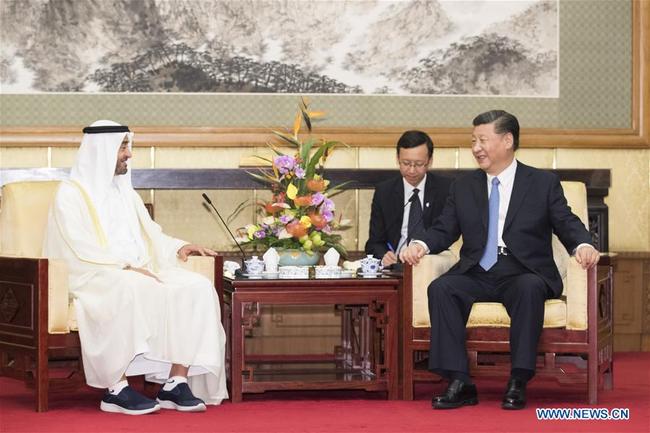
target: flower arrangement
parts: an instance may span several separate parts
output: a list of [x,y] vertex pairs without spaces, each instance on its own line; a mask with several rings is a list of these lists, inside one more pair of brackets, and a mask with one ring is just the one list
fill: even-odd
[[[312,119],[324,116],[322,112],[310,111],[306,100],[301,98],[291,133],[272,131],[282,144],[288,145],[296,150],[293,154],[283,154],[276,144],[268,143],[275,156],[271,159],[256,157],[271,165],[271,168],[260,168],[258,173],[248,173],[258,180],[270,186],[273,198],[267,202],[259,202],[260,223],[248,225],[239,230],[242,246],[253,248],[263,247],[267,248],[272,247],[284,249],[300,249],[309,255],[333,247],[344,257],[348,255],[341,243],[341,236],[333,232],[346,228],[341,219],[335,220],[335,205],[331,198],[342,191],[343,184],[333,186],[323,177],[324,164],[335,147],[345,143],[311,138]],[[303,141],[299,135],[303,121],[308,131],[307,139]]]

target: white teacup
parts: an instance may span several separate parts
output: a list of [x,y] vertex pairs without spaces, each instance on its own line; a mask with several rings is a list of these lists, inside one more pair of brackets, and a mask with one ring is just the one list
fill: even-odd
[[360,260],[361,270],[363,274],[376,274],[380,272],[382,268],[381,265],[381,260],[373,257],[372,255],[368,255],[365,259]]
[[248,260],[245,260],[246,269],[246,273],[250,276],[254,276],[261,275],[264,270],[264,261],[259,260],[257,256],[252,256],[252,258]]

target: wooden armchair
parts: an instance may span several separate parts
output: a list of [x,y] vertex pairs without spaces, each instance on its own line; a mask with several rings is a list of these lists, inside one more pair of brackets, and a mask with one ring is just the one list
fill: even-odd
[[[560,299],[553,299],[546,302],[544,325],[538,349],[537,377],[553,377],[561,383],[586,384],[589,404],[596,404],[598,388],[603,385],[607,389],[611,389],[613,380],[612,299],[612,271],[605,258],[600,260],[603,265],[586,272],[568,254],[555,235],[553,241],[554,258],[564,282],[564,293]],[[461,240],[449,250],[437,255],[426,255],[417,267],[405,266],[403,279],[401,344],[403,397],[407,400],[413,400],[413,388],[416,381],[433,380],[436,376],[426,370],[426,353],[429,349],[430,329],[427,302],[427,288],[431,281],[446,272],[458,259]],[[466,344],[472,375],[510,376],[509,346],[509,329],[510,320],[503,305],[498,303],[477,303],[473,306],[467,325],[467,337]],[[585,185],[579,182],[561,182],[569,204],[585,225],[587,221],[587,198]]]
[[[2,206],[0,210],[0,375],[22,379],[36,389],[36,411],[47,411],[50,384],[62,390],[85,384],[81,362],[80,344],[74,312],[69,298],[67,266],[62,261],[48,259],[41,256],[41,248],[47,220],[48,211],[58,187],[58,181],[25,182],[9,183],[2,188]],[[202,274],[221,284],[223,257],[192,257],[187,263],[179,262],[181,266]],[[218,291],[222,302],[222,292]]]

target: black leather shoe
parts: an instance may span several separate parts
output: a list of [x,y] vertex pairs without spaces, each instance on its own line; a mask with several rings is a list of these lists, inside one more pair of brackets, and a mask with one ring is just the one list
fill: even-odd
[[466,405],[478,405],[477,390],[474,384],[469,385],[459,380],[453,380],[448,387],[445,394],[433,397],[432,406],[435,409],[451,409],[460,407]]
[[524,408],[526,404],[526,382],[522,380],[518,379],[511,378],[508,383],[506,392],[502,401],[502,408],[508,410],[519,410]]

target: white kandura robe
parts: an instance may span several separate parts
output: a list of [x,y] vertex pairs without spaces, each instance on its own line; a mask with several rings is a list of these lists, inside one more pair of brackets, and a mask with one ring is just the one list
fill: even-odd
[[[70,292],[73,299],[79,330],[86,381],[90,386],[105,388],[117,383],[124,372],[128,375],[146,374],[148,380],[163,382],[168,376],[172,362],[190,366],[188,383],[194,394],[209,404],[219,404],[227,395],[224,360],[226,336],[221,324],[218,297],[211,282],[201,275],[176,267],[176,253],[186,242],[165,235],[157,224],[152,221],[138,194],[132,189],[124,194],[127,198],[118,203],[119,197],[105,197],[104,209],[122,209],[120,223],[128,226],[127,231],[141,234],[124,248],[125,230],[117,230],[117,241],[111,242],[110,223],[105,234],[103,228],[107,226],[105,216],[99,214],[87,193],[79,183],[68,181],[62,183],[50,213],[44,251],[47,257],[64,259],[70,267]],[[123,269],[126,264],[147,268],[156,274],[162,282],[136,272]]]

